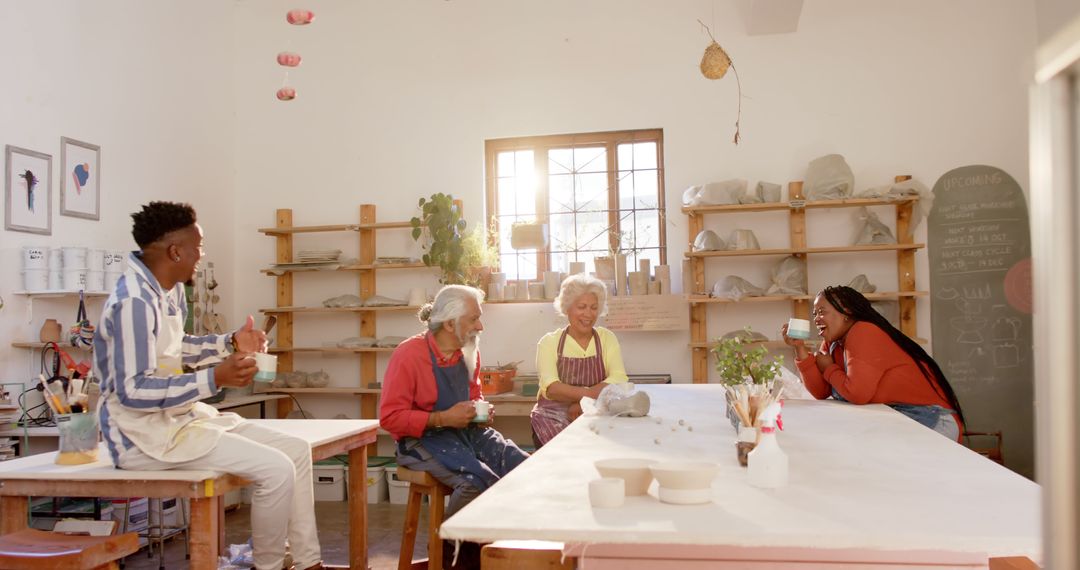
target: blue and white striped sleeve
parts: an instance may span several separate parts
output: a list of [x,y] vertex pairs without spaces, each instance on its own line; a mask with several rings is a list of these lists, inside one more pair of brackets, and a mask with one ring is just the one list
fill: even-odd
[[230,334],[221,335],[209,335],[203,336],[185,335],[183,341],[183,353],[182,360],[184,365],[193,368],[217,363],[225,359],[229,353],[227,346]]
[[155,376],[157,367],[155,326],[156,314],[153,306],[145,300],[136,297],[121,300],[109,307],[109,314],[104,316],[103,321],[107,328],[107,358],[99,359],[104,373],[111,379],[121,404],[126,407],[143,410],[166,409],[184,405],[211,396],[217,392],[212,369],[171,376]]

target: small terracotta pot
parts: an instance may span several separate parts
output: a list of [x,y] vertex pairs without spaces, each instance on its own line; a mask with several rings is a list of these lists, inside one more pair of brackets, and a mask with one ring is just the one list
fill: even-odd
[[61,337],[62,325],[55,319],[46,319],[41,328],[39,334],[40,342],[59,342]]

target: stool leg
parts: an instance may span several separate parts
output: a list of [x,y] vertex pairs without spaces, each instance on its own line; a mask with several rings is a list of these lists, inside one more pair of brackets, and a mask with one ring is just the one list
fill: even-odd
[[399,559],[398,570],[410,570],[412,565],[412,556],[419,524],[419,517],[422,495],[415,485],[410,485],[405,520],[405,525],[399,555]]
[[442,485],[435,485],[429,497],[429,513],[428,530],[429,536],[428,547],[429,569],[440,570],[443,568],[442,552],[442,541],[439,535],[439,530],[443,518],[444,510],[444,498],[445,496]]

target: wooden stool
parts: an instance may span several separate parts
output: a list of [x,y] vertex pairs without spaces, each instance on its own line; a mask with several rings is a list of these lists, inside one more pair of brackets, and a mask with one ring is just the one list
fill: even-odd
[[101,570],[118,568],[117,561],[139,549],[137,533],[133,532],[119,535],[102,536],[70,535],[32,529],[25,529],[0,537],[0,567],[9,570],[77,570],[86,569]]
[[405,524],[399,556],[398,570],[407,570],[412,568],[412,556],[419,524],[419,519],[422,497],[426,495],[429,500],[428,519],[428,569],[433,570],[442,570],[442,541],[438,533],[444,514],[444,499],[451,489],[432,477],[429,473],[421,471],[412,471],[404,467],[397,466],[397,479],[410,482]]
[[481,567],[485,570],[572,570],[574,566],[574,559],[569,557],[564,559],[562,555],[563,543],[557,542],[530,540],[501,540],[481,547]]

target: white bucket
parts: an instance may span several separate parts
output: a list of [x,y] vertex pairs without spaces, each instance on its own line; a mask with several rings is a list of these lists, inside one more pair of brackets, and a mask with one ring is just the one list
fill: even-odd
[[87,267],[87,248],[81,247],[66,246],[62,248],[63,264],[65,271],[78,269],[85,270]]
[[23,270],[40,269],[48,269],[48,248],[37,246],[25,246],[22,248],[23,260]]
[[104,272],[100,271],[88,270],[86,274],[86,291],[93,291],[97,292],[105,290]]
[[50,269],[48,273],[48,290],[58,291],[63,289],[63,284],[62,280],[63,278],[62,269],[56,268],[58,269]]
[[104,270],[108,273],[123,273],[126,268],[127,252],[123,250],[115,250],[113,251],[106,251],[104,254]]
[[27,269],[23,271],[24,285],[24,289],[29,292],[44,291],[48,289],[49,281],[49,269]]
[[48,268],[52,271],[58,274],[62,271],[63,263],[62,252],[61,248],[54,247],[49,249],[48,256]]
[[[87,270],[84,268],[74,269],[66,267],[66,262],[63,274],[63,278],[62,282],[64,290],[71,291],[85,290],[87,278]],[[65,255],[65,260],[67,259]]]
[[89,271],[97,271],[99,272],[104,270],[104,257],[107,253],[101,249],[89,249],[87,256],[87,267]]
[[123,274],[121,273],[106,272],[103,273],[104,279],[103,287],[105,292],[111,293],[115,290],[119,279]]

